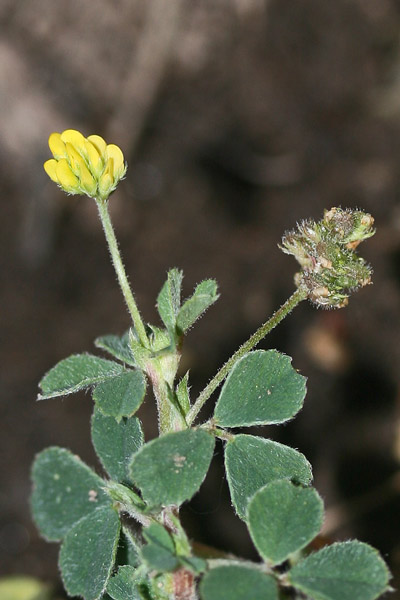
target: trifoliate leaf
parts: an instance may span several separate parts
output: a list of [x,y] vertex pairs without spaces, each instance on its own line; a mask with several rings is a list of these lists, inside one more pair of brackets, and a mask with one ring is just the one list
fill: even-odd
[[161,572],[172,571],[179,565],[178,560],[175,554],[175,546],[171,536],[161,524],[157,523],[153,523],[148,528],[143,529],[143,536],[147,544],[142,547],[141,554],[143,560],[151,570]]
[[388,589],[390,574],[386,564],[375,549],[364,543],[357,541],[350,541],[341,543],[336,543],[326,547],[319,551],[311,554],[293,567],[288,575],[291,584],[315,600],[375,600]]
[[320,531],[323,519],[323,503],[315,489],[297,486],[286,480],[277,480],[266,485],[257,492],[250,501],[247,510],[247,520],[251,536],[256,547],[262,557],[273,564],[280,564],[292,554],[306,546]]
[[291,418],[299,411],[302,406],[306,392],[306,379],[291,366],[291,358],[274,350],[257,350],[247,354],[237,361],[227,378],[224,384],[215,408],[214,419],[218,425],[226,427],[236,427],[267,424],[275,424],[284,422]]
[[31,501],[34,520],[43,536],[52,541],[61,540],[74,524],[84,516],[90,514],[100,507],[112,504],[109,498],[102,489],[104,482],[91,469],[76,456],[67,450],[59,447],[50,447],[38,454],[33,465],[32,476],[34,487]]
[[124,371],[124,367],[117,363],[88,354],[80,354],[71,356],[61,361],[46,374],[41,380],[40,385],[42,392],[38,397],[39,400],[66,395],[80,390],[120,374]]
[[86,600],[98,600],[105,591],[114,564],[120,532],[120,521],[117,512],[110,507],[104,507],[96,510],[76,523],[67,534],[61,547],[59,563],[64,586],[68,594],[72,596],[81,596]]
[[203,430],[190,429],[166,434],[146,444],[134,455],[131,465],[131,475],[133,480],[142,492],[144,500],[150,505],[179,505],[193,496],[198,490],[206,475],[212,458],[215,441],[213,436]]
[[157,309],[164,324],[169,331],[175,331],[176,323],[176,318],[180,309],[181,297],[181,291],[183,275],[182,271],[175,268],[170,270],[169,269],[167,281],[164,284],[157,298]]
[[308,485],[312,479],[311,465],[301,453],[287,446],[271,440],[255,436],[240,434],[229,440],[225,448],[225,465],[232,502],[239,516],[245,520],[246,509],[249,501],[256,491],[271,481],[282,479],[289,479],[297,483]]
[[115,417],[118,421],[123,417],[130,417],[136,412],[144,400],[146,389],[146,382],[143,374],[140,370],[134,369],[122,373],[97,385],[93,392],[93,398],[97,406],[104,415]]
[[118,481],[123,482],[129,481],[129,465],[133,455],[143,444],[143,434],[140,422],[135,416],[129,419],[122,419],[118,424],[114,418],[105,416],[96,408],[93,414],[91,425],[91,434],[94,447],[105,469],[112,478]]
[[129,340],[129,330],[121,336],[113,335],[111,334],[99,337],[95,341],[95,346],[106,351],[114,357],[127,364],[133,366],[137,366],[131,351]]
[[180,381],[176,387],[176,396],[180,407],[183,414],[186,415],[190,408],[189,390],[188,383],[189,373],[188,371]]
[[217,285],[216,280],[208,279],[197,285],[192,296],[184,302],[177,316],[176,322],[177,330],[183,333],[186,332],[205,311],[218,299],[219,295],[217,292]]
[[114,600],[141,600],[142,598],[138,590],[137,584],[138,582],[137,570],[129,565],[119,567],[117,574],[110,578],[107,585],[107,594]]

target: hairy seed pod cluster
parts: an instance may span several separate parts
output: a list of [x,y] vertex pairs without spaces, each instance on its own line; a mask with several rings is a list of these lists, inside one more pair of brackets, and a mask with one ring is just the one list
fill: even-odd
[[305,220],[298,224],[296,229],[285,233],[280,247],[284,253],[293,255],[300,265],[301,269],[295,276],[295,286],[305,288],[309,299],[318,306],[326,308],[340,308],[347,305],[350,294],[362,287],[371,283],[372,270],[362,257],[357,255],[356,249],[360,242],[374,235],[375,231],[373,227],[374,219],[370,214],[357,210],[334,207],[329,210],[325,210],[323,219],[318,222],[311,220]]

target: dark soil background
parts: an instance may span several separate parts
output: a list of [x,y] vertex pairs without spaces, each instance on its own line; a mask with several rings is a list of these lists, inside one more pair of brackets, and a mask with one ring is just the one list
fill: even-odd
[[[184,269],[186,295],[203,278],[216,277],[222,297],[188,335],[182,369],[190,368],[193,393],[198,392],[221,364],[293,291],[294,260],[277,249],[282,233],[304,217],[320,218],[325,207],[361,207],[376,217],[377,235],[361,246],[361,252],[374,267],[374,284],[353,296],[347,309],[327,313],[304,303],[262,344],[293,355],[293,365],[308,377],[309,392],[302,412],[289,426],[256,430],[302,450],[314,466],[315,484],[328,506],[325,534],[329,540],[357,537],[376,546],[389,562],[399,586],[400,564],[400,398],[399,394],[400,340],[400,5],[396,0],[155,0],[1,0],[0,7],[0,186],[1,190],[0,253],[0,574],[34,574],[58,587],[57,546],[40,540],[29,514],[30,465],[36,452],[49,445],[65,445],[99,470],[88,436],[92,400],[85,394],[36,403],[37,384],[42,375],[60,359],[77,352],[94,351],[93,340],[99,334],[124,332],[129,322],[107,254],[93,201],[65,196],[48,179],[43,170],[49,132],[73,127],[88,135],[96,132],[122,147],[129,164],[127,178],[111,200],[111,211],[128,271],[144,317],[156,321],[155,298],[171,265]],[[192,538],[249,557],[255,556],[242,523],[233,516],[222,471],[220,446],[213,469],[196,499],[183,511]],[[150,397],[141,412],[149,440],[157,431]]]

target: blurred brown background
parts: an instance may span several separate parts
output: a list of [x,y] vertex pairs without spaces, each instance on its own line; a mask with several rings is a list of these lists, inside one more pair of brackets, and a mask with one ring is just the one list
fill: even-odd
[[[360,538],[380,548],[400,582],[399,368],[400,348],[400,2],[393,0],[66,0],[0,0],[0,185],[1,189],[0,318],[0,574],[21,573],[36,575],[58,586],[57,547],[39,539],[29,515],[29,470],[34,454],[47,445],[67,446],[92,465],[97,465],[88,437],[91,400],[88,393],[36,404],[37,383],[46,370],[71,353],[94,350],[93,339],[101,333],[121,333],[130,325],[107,255],[94,204],[89,199],[64,196],[47,178],[42,168],[49,133],[73,127],[88,135],[96,132],[122,147],[129,164],[127,178],[112,199],[111,210],[126,265],[145,319],[156,321],[155,298],[169,266],[184,268],[186,295],[204,277],[215,277],[220,283],[221,298],[188,336],[183,368],[190,368],[193,394],[200,390],[223,360],[292,293],[295,262],[276,248],[283,232],[305,216],[319,219],[325,206],[361,207],[375,216],[378,233],[361,247],[361,252],[374,266],[374,285],[353,296],[348,308],[334,312],[318,311],[304,302],[263,344],[293,355],[293,365],[309,378],[309,393],[302,414],[286,427],[256,430],[302,450],[314,465],[315,483],[327,505],[326,533],[330,539]],[[242,523],[232,515],[222,470],[220,446],[214,468],[198,497],[183,510],[188,528],[194,539],[249,557],[255,556]],[[156,431],[150,397],[141,412],[149,439]]]

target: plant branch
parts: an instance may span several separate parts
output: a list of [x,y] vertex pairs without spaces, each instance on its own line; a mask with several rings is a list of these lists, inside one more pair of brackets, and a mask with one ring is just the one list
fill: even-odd
[[187,415],[186,420],[189,426],[193,423],[198,414],[205,403],[218,386],[222,383],[236,362],[253,348],[275,327],[303,300],[307,297],[307,290],[303,287],[299,287],[277,311],[245,342],[241,346],[221,368],[200,394]]

